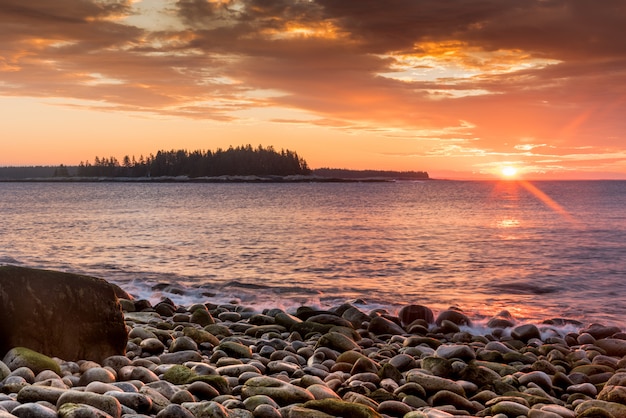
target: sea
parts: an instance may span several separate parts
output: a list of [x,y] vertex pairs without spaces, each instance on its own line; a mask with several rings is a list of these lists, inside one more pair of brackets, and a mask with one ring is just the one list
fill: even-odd
[[326,309],[349,301],[365,311],[384,309],[393,314],[408,304],[426,305],[437,312],[456,306],[477,321],[483,321],[505,310],[520,322],[538,322],[555,318],[626,327],[626,181],[429,181],[325,183],[315,182],[284,183],[20,182],[0,182],[0,264],[66,271],[103,278],[121,287],[136,297],[156,303],[166,297],[181,305],[203,302],[236,303],[260,310],[276,307],[289,311],[303,305]]

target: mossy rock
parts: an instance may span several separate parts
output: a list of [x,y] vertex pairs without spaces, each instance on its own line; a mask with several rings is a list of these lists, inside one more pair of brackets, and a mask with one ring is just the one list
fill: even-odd
[[198,344],[206,343],[210,343],[211,345],[216,346],[220,343],[218,339],[212,334],[210,332],[192,327],[184,327],[183,334],[191,338]]
[[333,416],[341,417],[360,418],[381,418],[380,414],[370,407],[362,404],[347,402],[342,400],[332,399],[324,399],[320,400],[314,400],[303,403],[304,408],[319,410]]
[[59,364],[49,357],[45,355],[25,347],[15,347],[8,352],[5,356],[3,362],[7,365],[10,370],[15,370],[20,367],[27,367],[36,375],[44,370],[51,370],[61,376],[61,372]]
[[195,377],[197,377],[197,373],[196,373],[189,368],[185,366],[181,365],[174,365],[166,371],[163,375],[163,379],[173,384],[177,385],[181,385],[187,383]]
[[231,390],[227,380],[223,376],[217,375],[196,375],[188,380],[186,383],[192,383],[198,381],[204,382],[210,385],[216,389],[220,394],[230,394]]

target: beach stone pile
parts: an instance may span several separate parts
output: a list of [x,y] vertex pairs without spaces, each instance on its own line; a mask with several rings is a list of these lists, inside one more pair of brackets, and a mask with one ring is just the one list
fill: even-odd
[[112,355],[99,362],[91,360],[70,361],[50,357],[23,347],[13,347],[0,362],[0,417],[131,418],[155,417],[188,418],[267,418],[390,417],[419,418],[468,417],[529,418],[626,417],[626,334],[616,327],[595,324],[589,326],[556,318],[539,325],[517,322],[506,311],[489,320],[486,327],[472,327],[472,321],[463,311],[453,308],[437,313],[422,305],[407,305],[394,316],[383,310],[364,311],[356,301],[325,310],[303,306],[292,312],[269,308],[261,312],[235,303],[219,305],[205,303],[179,307],[167,298],[154,305],[145,300],[120,299],[128,333],[125,354]]

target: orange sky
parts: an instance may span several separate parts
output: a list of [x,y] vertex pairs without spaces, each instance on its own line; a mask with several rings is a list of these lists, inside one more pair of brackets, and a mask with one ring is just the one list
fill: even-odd
[[147,155],[162,149],[212,149],[248,144],[293,149],[312,166],[363,169],[422,170],[437,178],[480,178],[498,173],[503,165],[514,165],[524,178],[626,178],[626,6],[626,0],[581,1],[567,0],[390,0],[250,0],[246,1],[194,0],[0,0],[0,165],[74,165],[97,156]]

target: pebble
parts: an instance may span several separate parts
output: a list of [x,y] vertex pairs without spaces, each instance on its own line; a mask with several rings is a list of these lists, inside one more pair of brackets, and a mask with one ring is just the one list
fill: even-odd
[[187,309],[166,299],[153,308],[148,301],[123,300],[129,338],[126,356],[111,356],[99,364],[92,361],[67,362],[20,349],[10,351],[0,362],[0,417],[201,418],[380,417],[427,418],[460,417],[529,418],[626,417],[626,341],[620,328],[595,324],[572,331],[572,322],[564,332],[554,320],[542,325],[519,323],[507,311],[496,315],[481,332],[472,328],[472,320],[459,308],[451,308],[436,315],[427,306],[412,304],[400,309],[396,317],[379,309],[369,314],[347,303],[325,311],[304,307],[290,313],[274,308],[259,313],[235,304],[220,305],[196,304]]

